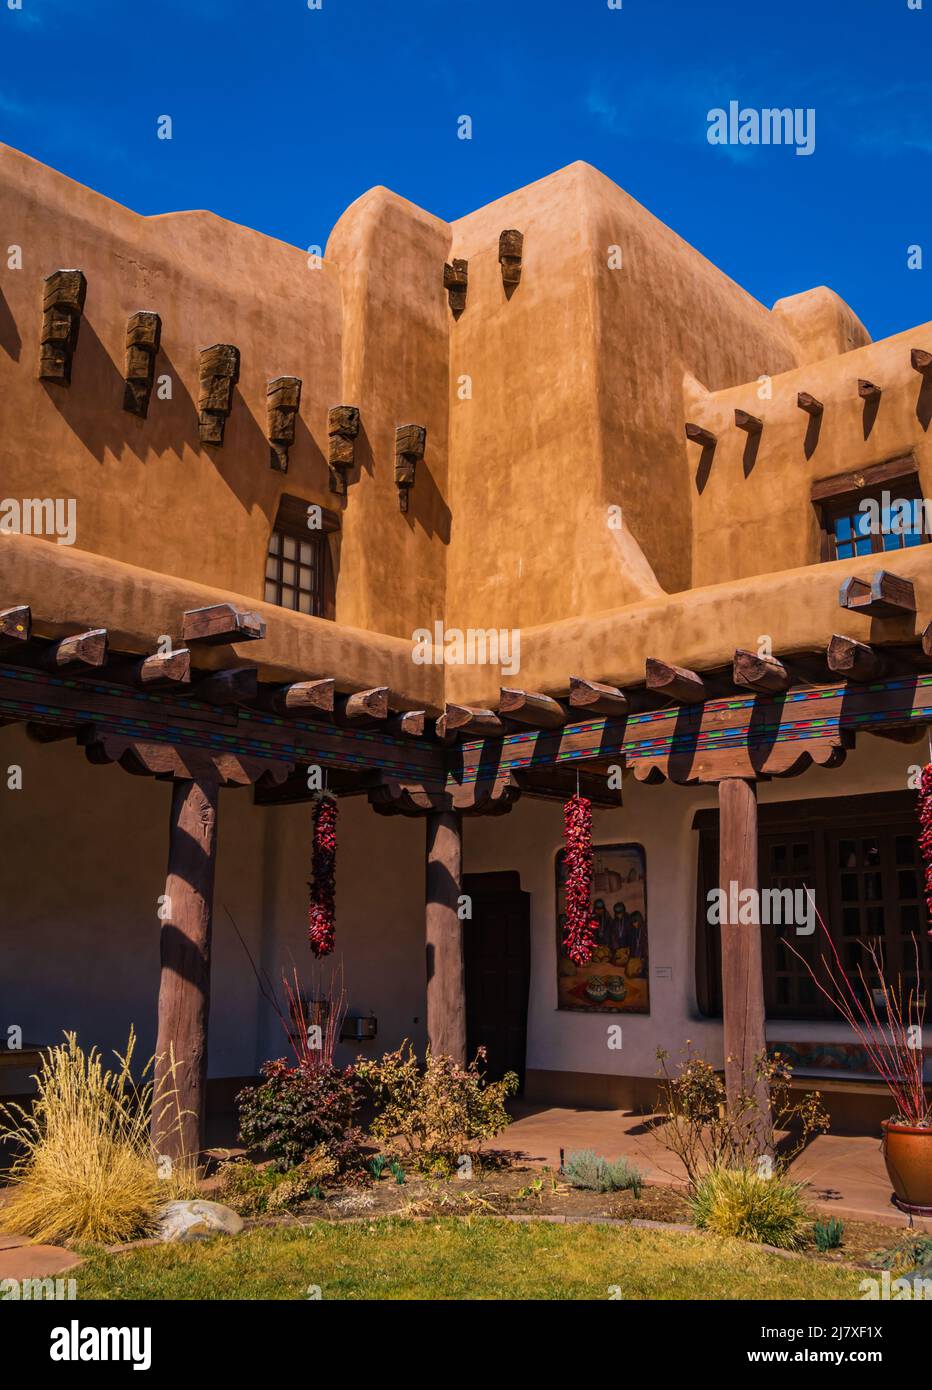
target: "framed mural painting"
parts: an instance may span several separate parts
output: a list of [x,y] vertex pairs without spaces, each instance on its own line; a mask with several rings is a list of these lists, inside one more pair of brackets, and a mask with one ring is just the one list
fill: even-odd
[[645,851],[639,843],[593,846],[593,882],[592,911],[597,923],[596,943],[591,961],[579,967],[567,956],[563,946],[565,923],[565,855],[562,849],[555,855],[556,895],[558,1009],[602,1013],[650,1013]]

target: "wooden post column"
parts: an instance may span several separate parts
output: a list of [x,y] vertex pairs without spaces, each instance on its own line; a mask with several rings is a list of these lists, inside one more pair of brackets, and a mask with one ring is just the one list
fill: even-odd
[[[721,942],[725,1076],[729,1104],[733,1106],[741,1095],[756,1093],[760,1110],[754,1129],[763,1153],[769,1149],[769,1089],[756,1080],[756,1060],[766,1052],[761,936],[761,925],[731,922],[729,908],[722,912]],[[737,884],[737,895],[749,888],[759,892],[757,796],[755,783],[739,778],[728,778],[719,782],[720,838],[720,886],[724,892],[726,905],[734,901],[731,884]]]
[[431,812],[426,819],[426,940],[427,966],[427,1034],[432,1053],[449,1057],[461,1064],[466,1063],[466,999],[462,923],[458,914],[458,902],[462,889],[462,816],[457,811]]
[[[152,1131],[156,1152],[184,1162],[196,1162],[203,1144],[210,981],[210,947],[219,791],[218,778],[205,775],[192,779],[182,778],[173,782],[166,895],[166,914],[161,927],[161,976],[158,1006],[157,1056]],[[176,1067],[173,1078],[171,1071],[172,1051]]]

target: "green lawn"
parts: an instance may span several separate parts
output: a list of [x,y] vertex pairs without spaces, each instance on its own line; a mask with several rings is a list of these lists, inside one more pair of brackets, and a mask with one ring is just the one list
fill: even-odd
[[236,1238],[218,1238],[206,1243],[151,1247],[120,1255],[93,1254],[76,1272],[80,1299],[307,1299],[317,1286],[323,1299],[680,1299],[840,1299],[857,1297],[858,1274],[808,1260],[784,1260],[737,1241],[640,1229],[444,1218],[427,1223],[381,1218],[372,1222],[260,1228]]

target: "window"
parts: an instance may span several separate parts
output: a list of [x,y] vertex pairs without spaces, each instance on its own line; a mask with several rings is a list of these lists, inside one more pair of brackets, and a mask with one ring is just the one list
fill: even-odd
[[812,489],[812,500],[820,520],[821,534],[820,559],[827,560],[850,558],[919,545],[930,540],[916,462],[911,458],[900,458],[854,473],[847,473],[815,482]]
[[[761,888],[811,889],[844,968],[851,975],[868,963],[864,944],[879,941],[889,973],[910,975],[914,967],[913,935],[918,940],[925,990],[932,990],[932,950],[928,939],[914,795],[894,793],[763,805],[759,809],[759,867]],[[773,1019],[837,1019],[837,1014],[816,988],[804,965],[787,946],[787,941],[816,967],[825,948],[820,926],[811,937],[798,936],[793,926],[774,924],[761,927],[766,1014]],[[696,967],[699,1010],[709,1016],[721,1016],[720,931],[706,921],[707,890],[718,885],[718,814],[700,811],[694,823],[700,832]]]
[[337,529],[338,521],[333,513],[320,507],[321,526],[313,530],[308,526],[309,508],[313,505],[301,499],[283,496],[269,540],[265,568],[264,597],[267,602],[310,615],[333,618],[333,584],[329,534]]

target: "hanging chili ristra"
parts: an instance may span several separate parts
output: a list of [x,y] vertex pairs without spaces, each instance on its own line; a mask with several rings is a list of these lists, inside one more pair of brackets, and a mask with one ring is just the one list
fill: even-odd
[[308,933],[311,950],[318,958],[333,951],[335,935],[335,864],[337,803],[333,797],[323,796],[316,803],[314,808],[311,877],[309,889]]
[[928,933],[932,938],[932,761],[922,769],[919,796],[919,811],[920,829],[919,844],[925,867],[924,874],[925,897],[928,914]]
[[593,861],[591,823],[591,802],[578,794],[565,802],[564,812],[565,880],[566,920],[563,943],[568,956],[576,965],[584,965],[591,959],[595,943],[596,924],[591,908]]

